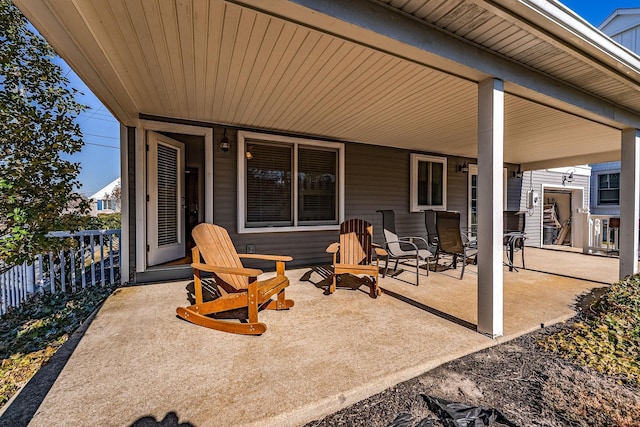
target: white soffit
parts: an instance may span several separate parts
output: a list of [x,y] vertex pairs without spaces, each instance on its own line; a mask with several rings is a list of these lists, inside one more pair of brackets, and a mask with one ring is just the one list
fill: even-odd
[[[475,157],[477,152],[477,86],[473,79],[483,79],[482,73],[459,69],[469,79],[461,78],[329,33],[332,18],[317,16],[328,31],[322,31],[236,4],[221,1],[193,0],[174,2],[163,0],[58,1],[50,0],[15,0],[34,24],[121,122],[135,126],[139,113],[156,116],[271,130],[447,154]],[[620,131],[507,93],[506,99],[505,162],[534,162],[619,151]],[[570,73],[578,73],[571,63],[556,63],[558,51],[539,48],[527,51],[538,42],[482,12],[484,25],[465,27],[466,34],[500,52],[520,53],[525,60],[535,52],[537,61]],[[401,2],[418,6],[412,13],[426,12],[428,7],[441,4],[427,15],[435,18],[461,1],[430,0]],[[452,27],[460,21],[442,15],[440,23],[450,31],[463,31]],[[598,81],[596,72],[593,82],[587,84],[617,86],[617,82],[608,77]],[[274,4],[296,10],[301,7],[279,0]],[[472,5],[464,7],[470,14],[478,8]],[[433,62],[437,69],[447,64]]]

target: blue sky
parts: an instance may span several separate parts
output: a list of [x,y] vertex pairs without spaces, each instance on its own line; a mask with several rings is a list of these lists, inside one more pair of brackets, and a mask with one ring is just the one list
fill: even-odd
[[640,0],[615,0],[611,1],[595,0],[559,0],[562,3],[584,18],[595,27],[598,27],[615,9],[622,8],[629,8],[640,7]]
[[[63,61],[59,61],[73,86],[85,94],[77,99],[91,108],[77,118],[84,135],[85,146],[81,152],[73,156],[73,160],[81,163],[81,171],[79,178],[82,185],[80,191],[89,196],[93,194],[114,180],[120,175],[119,157],[119,124],[102,104]],[[576,12],[596,27],[617,8],[640,7],[640,0],[631,1],[571,0],[565,0],[561,2]]]
[[58,58],[56,62],[62,66],[64,74],[70,81],[70,86],[80,91],[83,95],[75,97],[78,101],[90,107],[79,116],[77,122],[81,128],[85,145],[80,153],[74,154],[70,159],[81,164],[81,171],[78,178],[81,184],[80,192],[90,196],[120,176],[119,123],[67,64]]

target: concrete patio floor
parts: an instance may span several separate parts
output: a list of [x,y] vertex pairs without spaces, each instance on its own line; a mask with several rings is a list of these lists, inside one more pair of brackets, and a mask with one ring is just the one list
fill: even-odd
[[560,276],[528,270],[504,273],[504,337],[492,339],[475,332],[477,268],[469,265],[464,280],[458,280],[459,269],[420,276],[420,286],[414,286],[416,273],[404,272],[396,278],[381,279],[381,286],[387,293],[374,301],[363,291],[340,290],[328,297],[312,283],[323,279],[318,273],[311,274],[308,281],[299,280],[311,269],[288,270],[291,283],[286,295],[297,304],[286,312],[262,311],[259,318],[269,326],[267,332],[260,337],[232,335],[196,326],[175,317],[175,307],[187,304],[187,281],[128,287],[117,290],[103,305],[32,418],[30,426],[72,425],[77,426],[125,426],[147,417],[160,421],[173,411],[181,422],[188,422],[196,426],[296,426],[320,418],[453,359],[500,343],[536,329],[571,317],[576,296],[617,280],[617,259],[527,248],[527,269],[557,272]]

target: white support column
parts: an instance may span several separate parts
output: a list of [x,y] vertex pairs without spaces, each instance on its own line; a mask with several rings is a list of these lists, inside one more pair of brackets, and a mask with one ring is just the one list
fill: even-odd
[[638,129],[629,128],[622,130],[620,190],[619,195],[620,202],[619,259],[619,278],[622,279],[627,276],[638,273],[638,228],[640,216],[639,210],[640,204],[640,133]]
[[503,227],[503,158],[504,136],[504,84],[501,80],[490,78],[479,83],[478,92],[478,254],[478,332],[494,337],[503,336],[503,255],[502,251]]

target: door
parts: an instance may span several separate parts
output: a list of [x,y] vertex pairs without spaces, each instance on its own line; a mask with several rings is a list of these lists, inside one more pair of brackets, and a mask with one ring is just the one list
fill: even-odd
[[200,211],[201,199],[200,194],[201,190],[200,185],[200,176],[198,167],[191,167],[187,166],[185,170],[185,195],[186,215],[185,222],[186,234],[185,232],[187,249],[189,251],[196,245],[191,235],[193,228],[197,225],[202,222],[201,218],[202,216]]
[[153,266],[185,257],[184,192],[184,144],[156,132],[148,131],[147,136],[148,151],[147,160],[147,266]]

